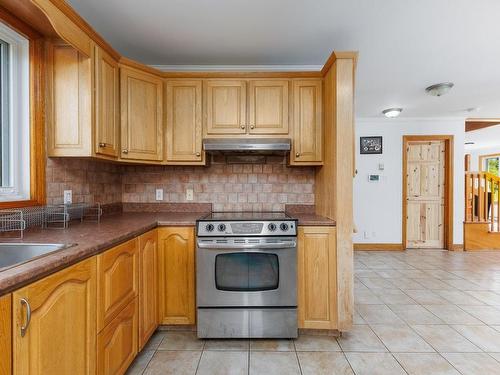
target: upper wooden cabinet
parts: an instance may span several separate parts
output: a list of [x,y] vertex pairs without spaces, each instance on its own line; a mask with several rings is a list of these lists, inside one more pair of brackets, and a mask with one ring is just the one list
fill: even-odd
[[205,83],[205,118],[206,116],[205,130],[207,135],[245,134],[247,131],[247,114],[246,107],[247,103],[246,82],[239,80],[207,80]]
[[[96,259],[93,257],[56,273],[23,288],[13,293],[13,367],[15,375],[74,374],[88,375],[96,373]],[[31,319],[27,321],[27,311],[31,311]]]
[[202,150],[202,80],[168,80],[165,85],[166,139],[166,164],[204,164],[204,154]]
[[286,135],[289,133],[289,80],[253,80],[249,82],[249,117],[248,115],[249,127],[248,132],[251,134],[263,134]]
[[322,80],[293,80],[293,117],[292,148],[290,158],[290,163],[296,165],[300,165],[323,164],[323,134],[322,111]]
[[316,329],[337,329],[337,291],[336,234],[335,227],[299,227],[298,236],[298,317],[299,328]]
[[129,160],[163,161],[163,117],[162,113],[163,103],[163,84],[162,79],[154,75],[138,70],[122,66],[120,69],[120,100],[121,122],[121,158]]
[[118,157],[119,143],[119,71],[118,64],[112,57],[96,45],[95,50],[95,149],[96,154],[101,154],[107,156],[114,157]]
[[194,227],[174,227],[170,228],[158,228],[159,254],[159,294],[160,324],[175,324],[186,325],[195,324],[195,313],[196,309],[195,298],[195,260]]

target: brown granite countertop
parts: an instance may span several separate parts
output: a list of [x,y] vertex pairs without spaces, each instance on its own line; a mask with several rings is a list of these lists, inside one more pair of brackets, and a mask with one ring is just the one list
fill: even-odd
[[291,217],[298,219],[298,225],[301,226],[336,226],[336,221],[329,218],[312,213],[301,213],[295,212],[290,214]]
[[103,216],[99,224],[93,222],[71,223],[69,228],[64,230],[58,229],[34,229],[26,231],[24,238],[21,242],[78,244],[75,246],[67,248],[0,272],[0,295],[5,294],[82,260],[97,254],[124,241],[128,240],[159,226],[187,226],[194,225],[197,219],[207,214],[207,212],[167,212],[145,213],[128,212],[107,216]]

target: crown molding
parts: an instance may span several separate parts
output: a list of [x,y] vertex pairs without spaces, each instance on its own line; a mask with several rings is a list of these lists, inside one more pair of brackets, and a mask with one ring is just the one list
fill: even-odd
[[306,72],[320,72],[323,66],[321,65],[148,65],[151,67],[164,72],[239,72]]

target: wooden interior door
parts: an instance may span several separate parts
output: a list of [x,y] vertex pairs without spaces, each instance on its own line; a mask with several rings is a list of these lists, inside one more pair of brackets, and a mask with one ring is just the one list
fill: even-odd
[[406,248],[444,248],[444,223],[445,193],[445,141],[411,141],[407,143],[406,154]]
[[288,134],[289,130],[289,80],[256,80],[249,83],[249,134]]

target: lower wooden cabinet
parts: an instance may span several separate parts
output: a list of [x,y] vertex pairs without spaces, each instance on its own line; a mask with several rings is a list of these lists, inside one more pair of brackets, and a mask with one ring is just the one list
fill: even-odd
[[134,298],[99,334],[97,340],[97,374],[102,375],[119,375],[124,374],[134,359],[138,352],[138,323],[137,298]]
[[158,228],[159,254],[159,294],[160,324],[171,324],[188,325],[195,324],[195,260],[194,227],[169,227],[169,228]]
[[12,374],[12,315],[11,310],[12,304],[12,295],[8,294],[0,297],[0,375],[8,375]]
[[158,312],[158,248],[157,231],[156,229],[139,236],[139,317],[139,350],[141,350],[147,342],[158,326],[158,321],[159,317]]
[[[13,293],[13,373],[17,375],[26,374],[34,375],[59,374],[95,374],[96,342],[96,259],[93,257],[56,273],[27,286]],[[27,319],[27,311],[31,311],[31,320]]]
[[299,227],[298,234],[298,319],[299,328],[316,329],[337,329],[337,293],[336,270],[336,232],[335,227],[324,226],[320,227],[306,227]]
[[132,300],[138,295],[139,260],[138,251],[138,239],[135,238],[102,253],[97,256],[97,267],[98,277],[97,300],[98,305],[97,316],[98,333]]

